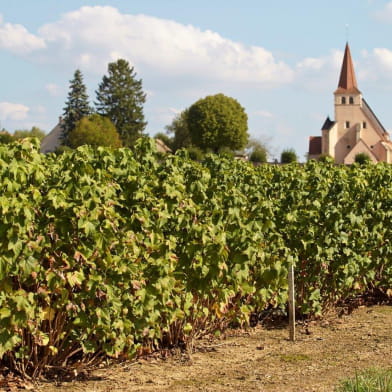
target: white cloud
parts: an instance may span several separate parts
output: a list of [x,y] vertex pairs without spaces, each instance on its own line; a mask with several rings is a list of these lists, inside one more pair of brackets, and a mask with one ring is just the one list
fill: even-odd
[[22,104],[6,102],[0,102],[0,119],[3,120],[10,120],[17,121],[24,120],[27,116],[30,110],[29,107],[26,106]]
[[327,55],[316,58],[314,57],[308,57],[297,63],[296,68],[296,80],[298,84],[307,89],[315,91],[322,91],[333,86],[337,86],[339,73],[343,58],[343,52],[339,50],[333,50]]
[[384,48],[375,48],[373,51],[373,57],[381,67],[388,71],[392,71],[392,51],[388,49]]
[[61,92],[61,87],[54,83],[49,83],[45,85],[45,88],[51,96],[59,96]]
[[44,39],[34,35],[28,32],[24,26],[17,24],[3,23],[3,19],[0,14],[0,48],[8,50],[13,53],[22,55],[27,54],[36,50],[43,49],[45,48],[45,44]]
[[374,13],[374,15],[378,20],[386,22],[392,22],[392,2],[388,2],[384,7],[383,9]]
[[320,70],[327,62],[328,58],[305,58],[305,59],[298,63],[297,65],[298,69],[305,69]]
[[378,82],[382,82],[383,89],[392,87],[390,83],[392,79],[392,50],[385,48],[375,48],[371,51],[362,51],[362,66],[359,74],[361,79],[372,82],[374,86]]
[[[324,91],[336,87],[338,83],[340,70],[343,59],[343,52],[338,50],[332,50],[329,55],[316,58],[306,58],[296,64],[296,84],[306,89],[314,91]],[[356,55],[352,53],[355,71],[359,88],[370,82],[373,88],[377,88],[388,89],[392,88],[392,50],[387,48],[375,48],[372,50],[362,50]]]
[[27,32],[23,26],[12,25],[15,30],[19,29],[21,33],[19,46],[25,48],[22,54],[38,49],[47,48],[31,55],[32,60],[66,66],[80,67],[89,71],[101,74],[106,71],[107,63],[121,57],[125,58],[138,70],[143,69],[143,77],[147,71],[159,76],[163,75],[190,78],[197,84],[197,80],[219,80],[244,83],[251,83],[255,85],[289,83],[293,77],[293,72],[288,65],[275,59],[272,53],[262,47],[248,46],[225,38],[215,32],[209,30],[203,31],[191,25],[184,25],[171,20],[142,15],[123,14],[111,6],[87,6],[65,14],[57,21],[43,25],[35,36]]
[[42,105],[27,106],[23,104],[4,102],[0,102],[0,114],[1,128],[5,127],[10,133],[17,129],[30,129],[35,126],[47,131],[53,128],[54,124],[52,122],[48,122],[47,116],[48,112],[46,107]]

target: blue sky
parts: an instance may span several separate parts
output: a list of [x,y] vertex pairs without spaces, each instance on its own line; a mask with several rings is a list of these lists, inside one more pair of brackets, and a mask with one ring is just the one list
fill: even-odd
[[0,0],[0,60],[2,67],[0,82],[0,126],[10,131],[38,126],[48,132],[53,128],[62,112],[73,73],[78,68],[82,70],[91,101],[95,100],[95,91],[107,69],[107,64],[121,57],[133,64],[147,94],[145,115],[148,122],[147,131],[151,136],[164,130],[165,125],[170,124],[175,115],[198,99],[210,94],[223,93],[237,99],[248,113],[250,135],[269,144],[273,157],[279,157],[281,149],[294,148],[303,161],[307,150],[308,136],[320,134],[320,129],[327,115],[333,116],[333,92],[337,85],[345,42],[349,40],[360,90],[386,128],[392,130],[392,1],[370,0],[331,0],[327,1],[203,0],[196,1],[180,0],[107,1],[55,0]]

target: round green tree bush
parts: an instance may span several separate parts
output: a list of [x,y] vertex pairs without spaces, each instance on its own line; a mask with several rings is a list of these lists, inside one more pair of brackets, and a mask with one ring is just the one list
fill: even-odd
[[114,147],[121,147],[122,144],[118,133],[114,125],[109,118],[101,116],[97,114],[92,114],[94,115],[87,116],[78,121],[74,130],[69,135],[69,140],[71,147],[76,148],[82,145],[84,145]]
[[285,149],[287,150],[283,150],[281,154],[281,163],[286,163],[297,162],[298,158],[296,153],[294,149]]
[[358,153],[355,157],[355,162],[362,165],[363,164],[369,163],[371,160],[368,154],[364,153]]
[[261,148],[255,148],[250,155],[249,159],[251,162],[258,163],[266,163],[267,161],[267,152],[265,149]]
[[201,99],[194,103],[189,109],[187,117],[187,121],[191,138],[193,144],[199,147],[204,151],[210,149],[216,153],[223,148],[226,147],[232,150],[239,150],[245,147],[248,139],[248,132],[247,115],[244,109],[235,98],[228,97],[223,94],[216,94]]

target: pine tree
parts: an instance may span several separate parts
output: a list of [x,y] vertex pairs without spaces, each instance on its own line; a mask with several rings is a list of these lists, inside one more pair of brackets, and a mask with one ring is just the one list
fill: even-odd
[[62,144],[68,146],[69,146],[68,134],[75,128],[77,122],[84,117],[89,115],[92,111],[89,104],[89,100],[83,80],[83,76],[80,70],[78,68],[74,74],[74,78],[70,82],[68,97],[63,110],[62,135]]
[[144,120],[143,105],[146,99],[146,95],[142,89],[142,80],[137,80],[134,69],[125,59],[120,59],[115,62],[109,63],[108,68],[108,76],[104,75],[100,85],[96,92],[97,102],[95,103],[97,111],[100,114],[109,117],[116,127],[124,146],[132,146],[136,140],[142,135],[147,124]]

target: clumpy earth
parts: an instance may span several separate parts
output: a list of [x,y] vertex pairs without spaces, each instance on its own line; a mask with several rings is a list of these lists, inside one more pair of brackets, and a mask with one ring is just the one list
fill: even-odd
[[179,352],[169,355],[164,352],[131,362],[122,362],[93,370],[84,380],[68,382],[42,382],[34,388],[42,392],[99,392],[198,391],[251,391],[280,392],[333,391],[342,378],[355,376],[355,372],[372,367],[392,368],[392,306],[385,306],[358,307],[353,313],[339,316],[335,314],[328,315],[321,320],[297,326],[297,339],[294,343],[288,340],[288,326],[284,323],[277,326],[258,325],[248,330],[229,330],[222,339],[205,339],[196,342],[192,353],[183,353]]

